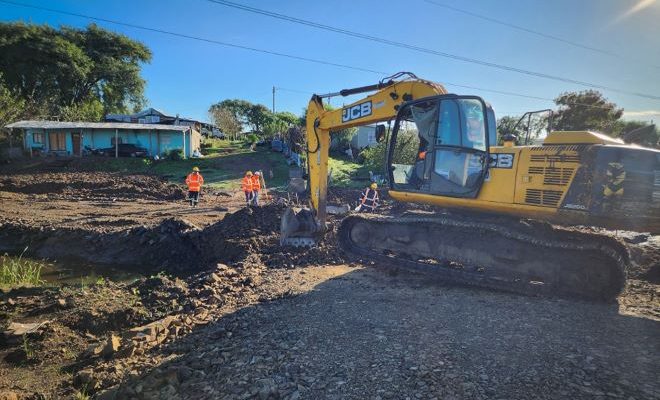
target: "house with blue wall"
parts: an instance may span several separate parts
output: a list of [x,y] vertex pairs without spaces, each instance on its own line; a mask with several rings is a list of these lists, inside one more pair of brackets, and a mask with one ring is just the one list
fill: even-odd
[[196,150],[200,151],[201,141],[201,134],[190,126],[109,122],[73,122],[51,121],[19,121],[6,126],[6,128],[22,130],[23,149],[32,155],[82,156],[87,153],[85,149],[115,148],[115,144],[134,144],[147,149],[149,156],[162,156],[173,150],[182,150],[185,157],[191,157]]

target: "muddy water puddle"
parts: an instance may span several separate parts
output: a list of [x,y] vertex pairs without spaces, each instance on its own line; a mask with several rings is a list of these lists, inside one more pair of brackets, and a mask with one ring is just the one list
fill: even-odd
[[43,265],[41,271],[41,279],[49,284],[90,284],[95,283],[101,279],[107,279],[117,283],[124,282],[130,283],[143,277],[146,273],[139,273],[140,267],[136,266],[131,268],[126,266],[117,267],[110,265],[101,265],[71,261],[41,261]]

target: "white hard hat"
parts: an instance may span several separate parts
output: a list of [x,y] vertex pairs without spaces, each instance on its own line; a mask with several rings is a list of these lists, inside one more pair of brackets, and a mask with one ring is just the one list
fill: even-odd
[[256,171],[255,174],[255,175],[260,176],[261,174],[261,172],[260,171]]

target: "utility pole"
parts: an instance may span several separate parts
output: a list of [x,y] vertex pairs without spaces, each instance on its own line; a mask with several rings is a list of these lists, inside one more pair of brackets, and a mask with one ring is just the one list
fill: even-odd
[[275,111],[275,93],[276,89],[274,85],[272,88],[272,112],[274,115]]

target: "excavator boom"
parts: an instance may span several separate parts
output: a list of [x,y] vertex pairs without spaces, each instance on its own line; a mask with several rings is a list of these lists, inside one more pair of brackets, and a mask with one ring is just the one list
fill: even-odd
[[[419,79],[414,74],[402,72],[385,79],[378,84],[351,89],[345,89],[338,92],[325,95],[313,95],[308,105],[306,119],[307,145],[307,159],[309,171],[309,188],[311,209],[301,208],[288,209],[281,220],[281,245],[310,245],[316,242],[325,230],[326,219],[328,162],[331,132],[348,128],[380,122],[394,119],[402,103],[415,99],[448,93],[441,84]],[[336,110],[326,110],[323,103],[323,97],[346,96],[376,91],[360,100]],[[403,80],[395,80],[404,76],[409,79]]]

